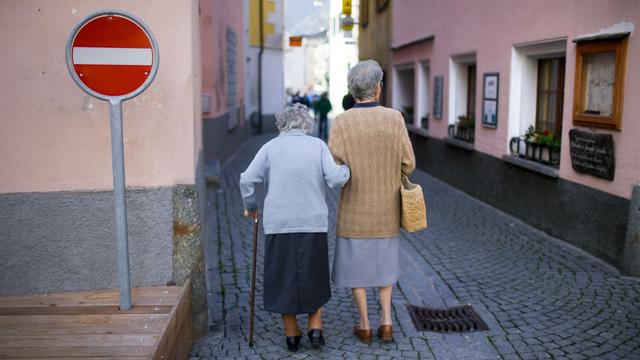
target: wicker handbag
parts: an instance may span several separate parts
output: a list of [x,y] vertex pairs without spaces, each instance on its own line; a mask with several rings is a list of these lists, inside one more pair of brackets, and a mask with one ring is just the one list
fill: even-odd
[[411,183],[407,177],[403,175],[401,181],[401,227],[409,232],[416,232],[427,228],[427,222],[426,205],[421,185]]

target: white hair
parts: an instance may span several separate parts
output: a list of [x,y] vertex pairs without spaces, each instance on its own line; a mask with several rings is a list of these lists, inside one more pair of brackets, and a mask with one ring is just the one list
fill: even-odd
[[375,91],[375,87],[383,80],[383,72],[378,63],[374,60],[365,60],[359,62],[350,69],[348,73],[348,85],[349,93],[357,100],[361,100],[374,97]]
[[297,103],[283,109],[275,114],[277,127],[280,132],[285,132],[294,129],[298,129],[302,130],[306,133],[310,133],[313,128],[313,119],[309,113],[308,106]]

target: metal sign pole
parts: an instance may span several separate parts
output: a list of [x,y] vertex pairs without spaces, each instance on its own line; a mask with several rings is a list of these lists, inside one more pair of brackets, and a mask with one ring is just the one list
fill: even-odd
[[[68,39],[66,49],[66,61],[68,70],[74,82],[84,91],[95,98],[109,102],[110,108],[112,163],[114,191],[114,203],[117,247],[118,278],[120,310],[130,310],[132,306],[131,295],[126,205],[125,190],[122,102],[141,94],[151,84],[158,70],[159,62],[158,44],[152,32],[140,19],[125,11],[114,9],[104,9],[87,16],[75,25]],[[148,37],[149,46],[143,48],[152,51],[148,58],[150,70],[136,69],[145,73],[146,77],[141,84],[139,77],[133,80],[135,86],[113,89],[114,76],[120,82],[131,81],[130,72],[110,69],[107,75],[99,65],[104,65],[105,60],[109,65],[115,60],[109,56],[101,59],[90,56],[82,56],[86,48],[103,47],[105,41],[112,45],[116,42],[118,46],[106,46],[110,48],[139,48],[139,46],[132,46],[129,41],[137,42],[141,35]],[[139,26],[126,27],[114,32],[114,25],[106,23],[111,22],[122,24],[122,18]],[[117,67],[139,66],[139,63],[123,64],[116,62]],[[83,32],[82,41],[74,41]],[[81,78],[92,79],[86,83]],[[76,64],[85,67],[76,69]],[[108,78],[106,83],[99,79]],[[92,28],[85,32],[85,26]]]
[[119,301],[121,310],[127,310],[131,309],[131,298],[128,243],[127,220],[125,189],[124,156],[122,117],[122,102],[118,99],[109,100],[110,106],[111,140],[114,193],[114,203],[116,230],[118,266]]

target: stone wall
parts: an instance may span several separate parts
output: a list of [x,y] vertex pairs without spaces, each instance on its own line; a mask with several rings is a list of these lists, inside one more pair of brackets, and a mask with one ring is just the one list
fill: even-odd
[[[45,192],[0,194],[0,259],[0,296],[118,287],[113,197],[111,191],[70,191],[66,192]],[[189,277],[192,281],[194,328],[197,334],[202,334],[206,329],[206,298],[205,294],[203,242],[199,198],[195,185],[179,185],[172,187],[127,189],[128,226],[131,284],[135,287],[171,284],[182,284]]]
[[553,179],[507,163],[498,158],[475,151],[468,151],[449,145],[438,139],[411,135],[419,168],[506,213],[517,217],[531,225],[555,237],[559,238],[592,254],[621,269],[630,201],[627,199],[563,179]]

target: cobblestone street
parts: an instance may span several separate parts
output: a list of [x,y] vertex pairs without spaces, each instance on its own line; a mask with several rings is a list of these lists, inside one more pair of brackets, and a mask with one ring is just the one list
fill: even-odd
[[[402,233],[401,263],[402,276],[393,293],[394,326],[395,343],[385,344],[375,341],[370,345],[360,344],[350,332],[357,319],[357,312],[348,289],[333,289],[332,299],[324,309],[324,325],[327,344],[320,350],[312,350],[307,339],[303,339],[300,352],[293,354],[286,350],[280,316],[262,311],[262,280],[263,234],[259,237],[255,347],[249,348],[247,344],[249,325],[249,297],[252,245],[252,229],[250,221],[242,217],[242,204],[238,188],[239,175],[247,166],[258,149],[269,137],[254,137],[223,166],[220,189],[208,189],[208,234],[206,254],[210,315],[214,318],[208,335],[196,343],[191,352],[192,359],[227,358],[350,358],[373,359],[404,358],[435,359],[640,359],[640,279],[621,277],[616,270],[591,256],[484,204],[417,169],[411,179],[423,186],[428,205],[429,230],[414,234]],[[405,304],[440,307],[470,303],[489,326],[490,331],[462,334],[445,334],[415,331]],[[377,300],[370,291],[369,298],[371,327],[378,328]],[[334,228],[337,193],[329,193],[328,200],[331,210],[330,227]],[[335,233],[329,232],[329,247],[332,252]],[[299,316],[301,328],[306,329],[306,317]]]

